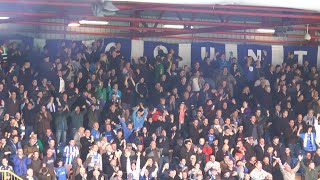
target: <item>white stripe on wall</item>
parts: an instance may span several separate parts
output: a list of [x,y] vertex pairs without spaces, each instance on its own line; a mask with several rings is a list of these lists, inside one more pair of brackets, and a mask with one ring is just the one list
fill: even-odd
[[279,45],[272,45],[272,64],[275,65],[282,64],[284,59],[284,51],[283,46]]
[[179,56],[183,58],[183,61],[179,62],[179,67],[183,67],[184,65],[188,65],[190,68],[191,64],[191,44],[179,44]]
[[142,57],[144,54],[144,41],[142,40],[132,40],[131,43],[131,58],[135,59],[136,60],[140,58],[138,57]]
[[230,52],[233,52],[233,57],[239,58],[236,56],[238,56],[237,53],[237,44],[225,44],[225,50],[226,58],[229,59],[230,57]]

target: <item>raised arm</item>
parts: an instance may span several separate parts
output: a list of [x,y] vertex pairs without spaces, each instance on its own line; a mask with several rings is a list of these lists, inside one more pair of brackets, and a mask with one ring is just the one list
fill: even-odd
[[[299,170],[300,166],[300,162],[298,162],[296,166],[295,166],[293,170],[292,168],[292,172],[295,173]],[[320,166],[316,167],[319,168],[320,168]]]
[[124,154],[127,159],[126,165],[127,173],[128,174],[133,173],[133,170],[131,168],[131,162],[130,158],[131,152],[126,149],[125,152],[125,154]]
[[141,166],[141,159],[140,158],[141,152],[137,152],[137,156],[136,169],[136,173],[139,174],[141,169],[140,164]]
[[140,176],[144,176],[144,174],[146,170],[147,162],[142,169],[140,173]]
[[132,118],[134,122],[135,121],[137,117],[137,114],[136,116],[138,109],[139,108],[135,108],[132,114]]
[[144,108],[143,120],[144,119],[147,117],[148,113],[148,109],[146,108]]
[[303,158],[301,154],[300,156],[299,154],[298,159],[303,170],[305,171],[307,168],[302,160]]
[[299,128],[297,132],[297,136],[300,136],[300,131],[302,130],[302,126],[299,126]]
[[123,128],[126,128],[127,126],[123,119],[120,117],[120,116],[119,114],[118,118]]
[[158,169],[159,171],[158,167],[158,163],[156,161],[155,163],[155,167],[156,167],[154,171],[151,173],[151,177],[153,178],[156,177],[157,173],[158,175]]

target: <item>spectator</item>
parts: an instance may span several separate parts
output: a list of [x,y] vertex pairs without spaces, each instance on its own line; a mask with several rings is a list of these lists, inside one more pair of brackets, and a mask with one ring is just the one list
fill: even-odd
[[315,140],[316,136],[314,132],[312,132],[312,126],[308,126],[307,131],[306,133],[300,133],[302,129],[302,126],[300,126],[298,130],[297,134],[303,141],[303,146],[305,151],[308,152],[315,152],[316,150],[316,145]]
[[69,142],[69,145],[65,147],[63,151],[63,155],[65,159],[65,163],[64,163],[65,165],[66,171],[67,173],[65,174],[69,174],[71,167],[72,169],[72,164],[79,155],[79,150],[77,146],[75,146],[75,142],[72,138]]
[[277,159],[276,162],[279,163],[279,166],[283,176],[284,180],[289,180],[294,179],[297,177],[295,176],[297,171],[299,170],[300,166],[300,162],[293,168],[295,169],[291,169],[291,166],[288,164],[287,163],[283,164],[281,163],[281,159]]
[[18,149],[17,152],[17,156],[14,157],[13,161],[14,167],[14,171],[18,176],[22,177],[26,175],[27,173],[27,166],[32,163],[31,162],[30,158],[32,154],[29,154],[28,157],[24,155],[24,154],[22,149]]
[[66,169],[63,165],[63,161],[61,160],[58,161],[58,166],[59,167],[55,168],[55,173],[58,180],[67,180],[67,173]]
[[38,177],[38,175],[42,166],[42,161],[40,159],[38,150],[37,152],[36,150],[33,154],[31,161],[31,165],[30,163],[29,169],[32,169],[33,171],[33,175],[37,177]]
[[252,180],[270,179],[272,179],[272,174],[271,174],[267,172],[262,169],[262,165],[260,161],[257,161],[255,165],[255,168],[251,171],[250,176]]
[[27,171],[27,176],[26,174],[25,179],[27,179],[30,180],[28,179],[38,180],[38,177],[34,175],[34,173],[33,169],[29,168]]
[[317,179],[319,171],[320,171],[320,167],[315,167],[315,165],[313,161],[311,160],[308,165],[309,166],[305,166],[304,162],[302,161],[302,157],[301,154],[298,158],[301,164],[301,166],[305,173],[305,178],[308,179]]
[[80,138],[81,146],[80,156],[83,161],[86,159],[87,154],[88,154],[94,140],[92,135],[91,137],[90,135],[90,131],[88,130],[85,131],[85,136],[84,136]]
[[[133,112],[132,119],[134,124],[134,128],[135,130],[140,129],[142,128],[146,117],[147,117],[148,113],[147,109],[145,108],[144,107],[142,103],[140,103],[140,105],[136,107],[135,108]],[[140,107],[143,111],[144,112],[140,111],[139,110]]]
[[[14,44],[7,44],[9,67],[3,67],[0,86],[0,117],[1,125],[0,158],[3,162],[2,169],[8,169],[13,164],[13,171],[20,175],[32,178],[47,179],[102,179],[103,176],[109,179],[237,179],[253,179],[274,178],[294,179],[296,170],[301,166],[302,175],[312,179],[316,176],[317,168],[313,167],[320,164],[318,141],[319,81],[317,69],[308,63],[301,64],[295,63],[290,55],[290,67],[286,64],[266,66],[261,60],[266,58],[266,50],[261,59],[254,61],[252,57],[245,57],[243,64],[234,57],[226,60],[224,52],[217,52],[213,60],[206,56],[203,63],[196,62],[192,67],[184,66],[179,69],[173,49],[167,55],[160,48],[158,58],[144,57],[129,62],[122,56],[119,42],[106,53],[104,42],[99,40],[92,43],[90,47],[64,42],[59,45],[57,52],[48,45],[43,50],[43,54],[37,54]],[[21,55],[21,62],[15,63],[16,59],[14,54],[18,49],[35,57],[41,57],[40,61],[24,62],[27,56]],[[298,156],[303,155],[302,161],[296,166]],[[52,59],[51,53],[59,56]],[[20,147],[24,148],[25,157]]]
[[0,170],[4,170],[13,171],[13,167],[8,164],[9,161],[7,160],[9,159],[3,158],[1,163],[3,164],[0,166]]

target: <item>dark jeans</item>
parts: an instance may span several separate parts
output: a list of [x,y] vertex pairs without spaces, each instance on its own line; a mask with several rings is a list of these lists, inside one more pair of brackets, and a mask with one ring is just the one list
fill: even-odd
[[57,140],[57,144],[61,143],[63,145],[67,144],[66,143],[66,130],[57,130],[56,135]]
[[25,137],[29,139],[29,137],[32,131],[33,133],[34,131],[34,130],[33,126],[30,126],[26,125],[25,134],[26,134]]
[[159,170],[162,170],[162,168],[165,163],[169,163],[169,156],[163,156],[165,157],[160,157],[159,162]]
[[301,152],[301,149],[300,144],[288,144],[288,146],[291,151],[292,156],[295,158],[297,158],[299,154],[300,156]]

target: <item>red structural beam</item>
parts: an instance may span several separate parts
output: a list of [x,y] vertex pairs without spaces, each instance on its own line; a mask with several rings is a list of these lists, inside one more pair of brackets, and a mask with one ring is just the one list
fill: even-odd
[[[245,39],[225,38],[221,38],[205,37],[185,36],[167,36],[163,38],[177,39],[192,40],[206,41],[227,42],[237,42],[241,43],[245,42],[250,43],[271,44],[280,44],[301,45],[306,45],[309,43],[304,41],[299,42],[295,41],[272,40],[257,40]],[[10,33],[17,32],[41,33],[58,34],[78,34],[89,35],[102,36],[123,37],[130,37],[130,34],[118,33],[113,33],[93,32],[89,32],[69,31],[49,30],[40,30],[26,29],[6,28],[0,28],[0,31],[5,31]],[[314,45],[320,45],[320,43],[314,43],[316,44],[311,44]]]
[[[298,27],[293,27],[294,29],[299,30],[306,30],[306,26],[296,26]],[[310,30],[320,30],[320,27],[310,26],[307,28]]]
[[[275,37],[272,34],[268,33],[259,33],[243,32],[231,32],[233,31],[229,32],[225,31],[223,32],[215,32],[211,34],[215,34],[228,35],[232,35],[249,36],[254,36],[271,37]],[[288,38],[304,38],[304,35],[288,34],[285,36]],[[320,39],[320,36],[314,36],[311,38]]]
[[[256,23],[256,24],[252,23],[248,24],[240,23],[222,22],[202,21],[182,20],[184,21],[178,20],[166,19],[144,18],[135,18],[129,17],[111,16],[103,17],[89,16],[88,16],[83,17],[88,19],[95,20],[100,20],[119,21],[140,22],[152,22],[150,23],[156,22],[164,24],[188,24],[195,25],[212,26],[233,27],[241,27],[250,28],[254,29],[264,27],[263,24]],[[0,14],[17,15],[29,16],[36,17],[52,17],[57,16],[57,14],[51,13],[44,13],[24,12],[23,12],[0,11]],[[287,22],[283,23],[281,22],[269,23],[265,24],[269,26],[273,25],[275,26],[286,25],[307,24],[317,23],[320,22],[320,20],[318,21],[310,20],[308,21],[304,20],[300,20],[302,21]],[[160,30],[162,29],[157,28],[153,30]],[[3,23],[7,21],[0,21],[0,23],[2,22]],[[178,30],[182,32],[184,31],[182,30]]]
[[[217,5],[211,4],[167,4],[173,7],[176,6],[182,7],[201,8],[206,8],[210,7],[210,8],[214,6],[215,9],[232,9],[247,10],[262,11],[266,11],[285,12],[289,12],[312,13],[317,13],[316,11],[297,9],[286,8],[278,7],[266,7],[256,6],[236,5],[221,5],[215,4]],[[147,3],[138,2],[132,3],[134,2],[129,3],[121,1],[120,2],[114,1],[113,1],[115,5],[119,6],[120,5],[126,4],[127,5],[144,5]],[[152,4],[155,6],[160,6],[164,4],[154,3],[149,3],[147,4]],[[96,0],[91,0],[94,1]]]
[[0,14],[3,15],[17,15],[26,16],[41,17],[50,17],[58,15],[54,13],[47,13],[39,12],[41,13],[33,12],[25,12],[19,11],[21,12],[13,11],[0,11]]
[[[193,25],[214,26],[229,26],[244,27],[259,28],[259,24],[250,24],[223,22],[203,21],[196,21],[186,20],[180,21],[182,20],[165,19],[145,18],[134,18],[130,17],[112,16],[100,17],[83,15],[82,17],[87,19],[94,20],[100,20],[119,21],[140,22],[152,22],[150,23],[156,22],[164,24],[172,23],[173,24],[189,24]],[[58,14],[52,13],[43,13],[23,12],[2,11],[0,11],[0,14],[15,15],[31,16],[36,17],[50,17],[55,16]],[[6,22],[4,21],[0,21],[0,23],[2,22]]]
[[[109,29],[128,30],[139,30],[150,31],[159,30],[163,31],[164,35],[161,37],[166,37],[170,36],[164,34],[169,34],[169,32],[177,32],[181,33],[186,32],[190,32],[191,30],[176,29],[162,28],[151,28],[139,27],[123,26],[99,25],[81,25],[80,28],[82,27],[89,28],[104,28]],[[273,37],[273,35],[272,34],[264,33],[260,33],[240,32],[233,32],[223,31],[221,32],[215,32],[212,34],[218,34],[233,35],[252,36],[254,36]],[[26,21],[22,22],[17,22],[16,24],[32,25],[45,26],[66,26],[66,24],[60,23],[37,22],[31,22]],[[289,34],[285,37],[290,38],[299,38],[303,39],[305,35],[301,35]],[[315,36],[311,38],[320,39],[320,36]],[[298,26],[299,29],[302,26]],[[310,27],[311,29],[315,27]]]
[[[172,7],[170,4],[171,7],[156,7],[149,8],[150,10],[167,11],[178,12],[199,13],[213,14],[220,15],[225,15],[244,16],[265,17],[287,18],[308,19],[315,19],[320,20],[320,16],[316,15],[295,14],[291,14],[281,13],[282,14],[274,13],[263,13],[259,12],[237,11],[230,11],[211,9],[187,8]],[[40,5],[46,5],[51,6],[49,5],[66,6],[71,6],[76,4],[78,3],[66,2],[51,2],[37,1],[5,0],[0,0],[0,3],[13,3],[17,4]],[[118,5],[117,7],[124,10],[136,9],[138,7],[134,7],[131,5]],[[91,4],[85,3],[79,3],[79,6],[84,7],[89,7],[87,6]],[[250,6],[246,7],[249,8]]]
[[[188,7],[195,8],[193,7],[202,8],[207,8],[213,5],[215,9],[231,9],[244,10],[265,11],[286,12],[294,12],[311,13],[315,11],[312,11],[296,9],[295,9],[272,7],[247,6],[226,5],[202,4],[168,4],[146,3],[138,3],[140,2],[133,3],[129,3],[130,7],[124,6],[121,5],[125,4],[129,5],[128,4],[127,2],[118,2],[114,1],[115,4],[121,9],[134,9],[138,7],[144,7],[148,4],[148,7],[153,6],[161,6],[165,5],[173,7],[177,6]],[[0,0],[0,3],[10,3],[28,5],[45,5],[56,6],[60,6],[67,7],[65,6],[76,7],[90,7],[91,3],[97,1],[95,0],[91,0],[87,2],[80,2],[52,1],[44,1],[34,0],[30,1],[20,0]]]
[[98,32],[85,32],[75,31],[51,30],[42,30],[26,29],[8,28],[0,28],[0,31],[5,31],[6,33],[19,32],[37,33],[42,33],[59,34],[78,34],[89,35],[104,36],[121,37],[130,37],[130,34],[122,33],[116,33]]
[[90,3],[82,3],[76,2],[56,1],[37,1],[31,0],[27,1],[23,0],[0,0],[0,3],[4,3],[28,5],[44,5],[55,6],[72,7],[90,7]]
[[[208,41],[214,41],[231,42],[252,42],[256,43],[273,44],[285,44],[306,45],[309,43],[305,41],[292,41],[274,40],[257,40],[243,39],[225,38],[206,37],[185,36],[165,36],[162,38],[167,38],[182,39],[191,40]],[[313,45],[319,45],[319,43],[317,43]]]
[[[159,32],[151,32],[142,34],[141,37],[159,37],[171,35],[191,34],[207,33],[218,32],[234,30],[244,30],[249,29],[268,28],[273,28],[277,26],[292,26],[304,24],[312,24],[319,23],[319,21],[317,20],[304,20],[298,21],[299,20],[291,22],[292,21],[280,22],[267,23],[253,24],[241,24],[244,26],[240,27],[241,26],[227,27],[223,26],[223,25],[215,27],[207,27],[195,29],[190,30],[193,32],[169,32],[165,33]],[[229,23],[232,24],[234,23]]]
[[[143,18],[122,17],[118,16],[97,17],[95,16],[85,16],[84,18],[95,20],[100,20],[119,21],[140,22],[156,22],[164,24],[188,24],[195,25],[212,26],[237,27],[256,28],[260,28],[262,24],[254,24],[252,23],[248,24],[240,23],[222,22],[202,21],[183,20],[183,21],[179,20],[165,19]],[[15,15],[29,16],[36,17],[53,17],[58,15],[59,14],[49,13],[45,13],[25,12],[18,12],[4,11],[0,11],[0,14]],[[304,21],[294,21],[303,24],[309,24],[313,23],[320,22],[320,20],[318,21],[308,21],[302,20]],[[283,23],[273,23],[276,25],[280,25]],[[0,24],[2,22],[2,23],[7,21],[1,21],[0,20]],[[295,24],[297,23],[292,23]]]
[[[132,30],[151,31],[158,31],[177,32],[191,32],[190,30],[184,29],[179,29],[161,28],[157,28],[147,27],[149,28],[143,27],[124,26],[123,26],[103,25],[81,25],[81,27],[90,28],[102,28],[109,29],[128,30]],[[62,23],[40,22],[28,21],[24,21],[22,22],[15,22],[15,24],[31,25],[35,25],[52,26],[67,26],[67,24]]]
[[[320,20],[320,16],[318,15],[312,15],[294,14],[288,14],[282,13],[284,14],[271,13],[267,13],[238,11],[230,11],[216,10],[214,9],[210,10],[200,9],[192,8],[194,9],[188,8],[184,8],[164,7],[155,7],[151,9],[153,10],[164,11],[180,12],[199,13],[211,14],[220,15],[226,15],[245,16],[264,17],[268,17],[287,18],[306,19],[315,19]],[[123,9],[128,9],[132,8],[130,6],[122,5],[120,6],[119,4],[118,8]]]

